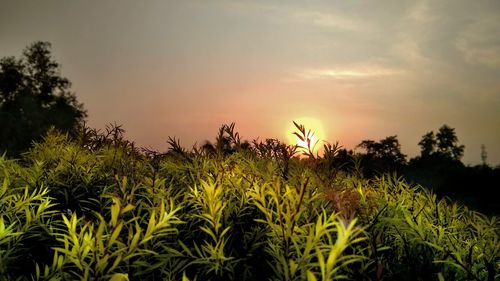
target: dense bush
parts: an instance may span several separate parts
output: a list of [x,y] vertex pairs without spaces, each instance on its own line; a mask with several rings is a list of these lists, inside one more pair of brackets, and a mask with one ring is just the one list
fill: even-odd
[[73,139],[52,131],[19,160],[0,159],[0,277],[6,280],[269,280],[330,280],[344,278],[354,280],[495,280],[500,278],[500,259],[499,224],[495,217],[488,217],[445,199],[437,199],[434,194],[418,186],[411,186],[396,176],[384,175],[372,180],[364,179],[357,169],[349,173],[340,171],[333,161],[338,147],[329,145],[322,156],[308,152],[307,157],[297,158],[297,149],[273,140],[250,143],[241,143],[233,126],[222,126],[218,140],[222,143],[208,149],[194,148],[190,151],[183,149],[175,139],[170,140],[169,152],[140,151],[123,138],[120,127],[111,127],[104,133],[83,128],[79,138]]

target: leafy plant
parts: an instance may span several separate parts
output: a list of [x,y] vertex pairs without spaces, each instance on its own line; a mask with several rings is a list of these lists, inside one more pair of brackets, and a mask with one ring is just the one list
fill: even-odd
[[[0,159],[0,279],[15,280],[307,280],[495,280],[500,278],[500,264],[499,221],[445,198],[441,199],[423,187],[409,184],[396,175],[382,174],[374,179],[362,178],[359,160],[351,173],[340,168],[337,161],[339,146],[326,143],[322,154],[314,153],[310,145],[304,158],[296,158],[297,148],[272,139],[261,142],[254,140],[247,148],[234,130],[234,124],[220,129],[220,151],[212,153],[194,147],[190,150],[181,147],[179,140],[171,138],[169,151],[137,150],[132,143],[125,140],[120,126],[110,126],[104,133],[84,128],[80,138],[72,139],[53,130],[19,160]],[[298,125],[298,134],[307,140],[309,131]]]

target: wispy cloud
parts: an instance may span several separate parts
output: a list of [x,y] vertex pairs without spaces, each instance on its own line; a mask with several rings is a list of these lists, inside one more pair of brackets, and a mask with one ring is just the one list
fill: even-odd
[[286,1],[274,3],[267,1],[262,2],[256,1],[245,1],[241,2],[235,1],[224,1],[218,2],[220,6],[233,12],[257,12],[262,14],[272,21],[290,24],[311,25],[317,27],[332,28],[337,30],[352,31],[367,31],[371,26],[362,19],[345,13],[345,11],[338,11],[334,10],[332,5],[328,5],[329,9],[325,11],[306,5],[298,5],[293,3],[293,1],[288,2]]
[[430,36],[437,30],[434,22],[439,18],[432,13],[432,8],[427,1],[418,1],[410,5],[409,5],[402,17],[397,20],[397,27],[394,34],[391,49],[391,53],[394,57],[396,59],[410,66],[426,65],[433,62],[428,59],[425,55],[426,51],[423,43],[427,41]]
[[431,9],[428,2],[426,1],[418,1],[412,6],[410,6],[406,15],[406,18],[414,21],[420,24],[424,24],[431,23],[436,20],[437,20],[437,16],[431,13]]
[[352,31],[367,31],[369,28],[369,24],[365,23],[360,19],[345,16],[338,13],[329,12],[305,11],[294,11],[292,14],[293,19],[305,24],[309,24],[321,27],[334,28],[339,30]]
[[500,33],[500,16],[491,16],[493,17],[486,18],[471,25],[460,34],[456,40],[455,44],[456,48],[460,51],[463,56],[464,61],[470,64],[477,65],[481,65],[492,68],[500,68],[500,37],[498,36]]
[[391,76],[397,75],[401,75],[405,73],[405,71],[399,69],[386,67],[378,65],[351,65],[349,66],[333,67],[311,68],[303,69],[295,72],[295,76],[299,79],[305,80],[328,79],[360,79],[375,78]]

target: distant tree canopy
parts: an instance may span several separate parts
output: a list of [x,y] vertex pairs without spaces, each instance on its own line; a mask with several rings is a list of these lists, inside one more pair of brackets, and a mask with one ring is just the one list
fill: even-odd
[[421,147],[421,157],[427,157],[431,155],[431,154],[435,152],[436,140],[435,136],[433,131],[431,131],[422,136],[422,140],[417,144]]
[[462,158],[464,151],[464,146],[458,144],[458,139],[455,132],[455,129],[450,127],[447,125],[443,125],[435,136],[433,131],[429,132],[423,136],[421,141],[418,143],[421,148],[421,158],[423,159],[428,158],[432,156],[436,156],[442,158],[458,161]]
[[363,140],[357,147],[364,149],[367,153],[363,155],[363,160],[366,171],[369,175],[375,172],[394,170],[399,170],[406,162],[406,156],[401,153],[401,146],[396,135],[393,136],[389,136],[379,141],[367,140]]
[[74,94],[70,90],[71,84],[67,78],[61,76],[59,71],[60,65],[52,59],[50,50],[51,44],[47,42],[35,42],[25,49],[21,58],[17,59],[11,56],[0,59],[0,153],[6,153],[13,156],[17,155],[28,148],[33,140],[38,140],[52,127],[63,132],[73,133],[83,122],[87,115],[82,104],[78,102]]
[[376,159],[386,160],[396,164],[403,164],[406,162],[405,155],[401,153],[401,147],[397,138],[397,136],[393,135],[395,136],[390,136],[383,139],[378,142],[371,140],[364,140],[357,146],[364,149],[365,149],[368,156],[370,156]]

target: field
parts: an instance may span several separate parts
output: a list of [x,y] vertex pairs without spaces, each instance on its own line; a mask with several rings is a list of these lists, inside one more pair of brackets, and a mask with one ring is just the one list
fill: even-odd
[[[319,156],[306,148],[302,151],[273,139],[250,143],[241,141],[233,126],[223,126],[214,145],[184,150],[176,139],[169,139],[170,149],[164,153],[139,149],[123,138],[120,127],[110,128],[104,133],[89,129],[84,130],[75,138],[52,131],[18,160],[0,157],[0,278],[4,280],[313,280],[494,280],[500,280],[500,260],[499,221],[444,198],[439,198],[424,187],[409,184],[395,175],[385,174],[369,179],[363,177],[361,166],[357,165],[349,172],[341,171],[332,161],[338,147],[327,144],[323,153]],[[307,132],[298,130],[297,134],[307,140]]]

